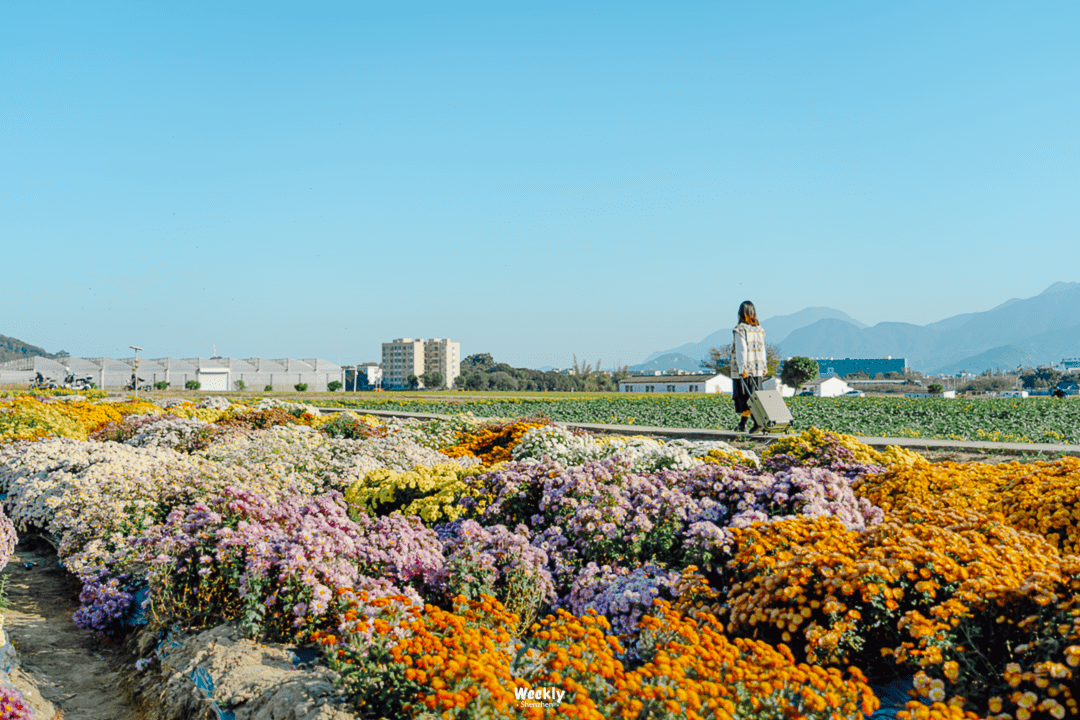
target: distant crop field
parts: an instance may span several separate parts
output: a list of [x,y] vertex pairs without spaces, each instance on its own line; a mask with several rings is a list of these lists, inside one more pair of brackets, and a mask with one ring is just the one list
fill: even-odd
[[[816,427],[855,435],[879,437],[888,436],[984,441],[1080,444],[1080,400],[1041,398],[1007,399],[953,399],[869,397],[865,398],[786,398],[799,428]],[[721,395],[651,396],[602,395],[545,397],[488,397],[465,393],[442,399],[417,397],[364,395],[313,401],[316,405],[450,414],[467,411],[482,417],[522,417],[541,413],[556,421],[678,427],[733,429],[738,422],[730,397]]]

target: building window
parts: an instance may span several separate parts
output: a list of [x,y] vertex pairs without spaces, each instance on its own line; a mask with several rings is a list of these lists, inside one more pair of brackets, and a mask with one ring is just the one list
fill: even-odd
[[667,391],[670,392],[675,392],[675,386],[673,385],[668,385],[667,387]]

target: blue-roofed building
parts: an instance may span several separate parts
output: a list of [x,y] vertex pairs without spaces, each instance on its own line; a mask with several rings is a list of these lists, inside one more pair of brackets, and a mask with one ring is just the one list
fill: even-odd
[[892,372],[904,373],[907,361],[903,358],[888,358],[843,358],[815,358],[819,366],[819,376],[825,377],[834,376],[844,377],[856,373],[864,373],[870,378],[875,378],[878,373],[885,374]]

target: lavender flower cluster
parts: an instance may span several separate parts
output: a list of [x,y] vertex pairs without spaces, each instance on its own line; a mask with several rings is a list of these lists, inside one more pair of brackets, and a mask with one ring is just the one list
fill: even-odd
[[375,517],[360,513],[356,520],[357,533],[355,540],[357,544],[357,554],[368,574],[385,576],[397,582],[425,586],[435,585],[443,569],[443,544],[435,531],[424,526],[419,517],[402,515],[395,513],[387,516]]
[[632,569],[623,566],[601,565],[590,562],[580,572],[574,582],[566,602],[571,612],[580,617],[589,609],[595,610],[597,614],[606,616],[612,627],[612,632],[628,641],[639,633],[637,626],[643,614],[651,611],[655,599],[673,599],[675,585],[680,577],[679,573],[666,570],[650,562]]
[[228,488],[218,497],[174,510],[163,525],[152,528],[136,540],[152,569],[147,577],[150,588],[167,590],[175,582],[225,583],[226,594],[250,605],[258,603],[279,613],[291,613],[293,628],[322,623],[338,590],[356,588],[362,579],[361,572],[403,582],[427,581],[441,569],[441,546],[435,534],[413,518],[379,518],[357,523],[349,518],[343,496],[335,491],[312,497],[302,493],[286,494],[278,500],[241,488]]
[[134,594],[121,582],[130,578],[129,574],[118,577],[90,579],[84,582],[79,598],[81,605],[72,617],[77,627],[94,631],[100,634],[114,634],[120,629],[123,620],[130,610]]
[[439,579],[451,597],[461,593],[475,600],[482,594],[494,595],[508,605],[512,595],[519,601],[525,596],[535,599],[531,602],[537,609],[544,603],[554,603],[557,599],[555,584],[547,568],[548,560],[546,552],[531,543],[529,529],[521,523],[512,532],[503,525],[484,527],[472,519],[456,523],[455,533],[445,533],[444,547],[445,563]]
[[511,463],[497,470],[465,480],[472,492],[463,500],[486,524],[527,525],[534,534],[533,542],[549,555],[549,569],[563,592],[570,588],[579,572],[589,563],[633,568],[648,562],[676,568],[690,562],[709,562],[724,551],[728,527],[802,514],[835,516],[855,530],[881,521],[883,511],[854,495],[849,479],[828,470],[817,468],[796,468],[770,473],[744,466],[703,465],[690,469],[641,474],[630,471],[625,460],[617,457],[565,469],[556,463]]

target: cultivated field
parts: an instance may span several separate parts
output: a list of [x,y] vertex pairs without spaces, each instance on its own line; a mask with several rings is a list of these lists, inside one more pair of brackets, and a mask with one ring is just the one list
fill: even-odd
[[[952,399],[875,397],[857,398],[817,398],[798,397],[785,399],[800,428],[816,427],[842,433],[873,437],[917,437],[961,440],[1042,443],[1080,443],[1080,400],[1043,398],[1005,399]],[[316,405],[438,413],[469,412],[479,417],[523,417],[542,413],[554,421],[629,424],[652,426],[733,429],[738,420],[729,396],[689,395],[628,396],[624,394],[571,394],[558,397],[483,397],[468,393],[435,399],[421,395],[387,396],[366,393],[322,397],[311,401]]]

